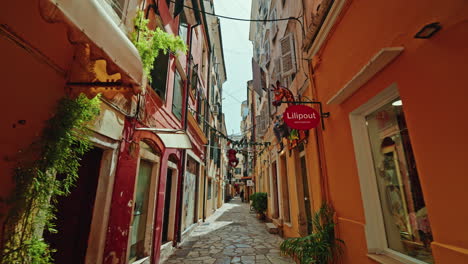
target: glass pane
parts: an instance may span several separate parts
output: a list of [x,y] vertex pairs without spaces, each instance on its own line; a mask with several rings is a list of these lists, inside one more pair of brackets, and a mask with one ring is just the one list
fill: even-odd
[[396,100],[384,106],[373,113],[366,118],[377,178],[377,182],[384,219],[388,245],[391,249],[429,263],[433,263],[433,259],[430,246],[432,239],[432,234],[423,197],[418,175],[406,124],[401,99]]
[[179,31],[179,35],[181,39],[185,42],[187,42],[188,32],[188,25],[185,16],[184,12],[183,11],[180,15]]
[[183,85],[182,80],[178,72],[176,70],[173,97],[172,110],[174,115],[180,119],[181,119],[182,115],[182,109]]
[[140,163],[136,189],[135,202],[133,214],[133,219],[131,233],[131,242],[130,259],[136,260],[145,257],[145,250],[144,246],[146,229],[146,222],[148,214],[148,208],[149,190],[151,178],[152,167],[152,163],[142,160],[141,159]]

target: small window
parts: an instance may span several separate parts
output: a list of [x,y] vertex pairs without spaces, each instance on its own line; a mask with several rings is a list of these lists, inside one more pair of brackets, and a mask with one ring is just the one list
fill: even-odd
[[182,12],[179,16],[179,35],[181,39],[185,42],[187,42],[188,36],[188,25],[184,12]]
[[180,75],[176,69],[175,74],[175,76],[173,94],[172,111],[175,116],[179,119],[181,119],[182,115],[183,94],[183,82]]
[[190,81],[190,93],[195,97],[198,85],[198,64],[197,64],[193,66],[192,69]]
[[157,93],[162,100],[165,100],[166,93],[167,77],[168,70],[169,66],[169,53],[163,54],[165,53],[160,52],[157,58],[155,59],[154,66],[151,72],[151,86],[155,92]]

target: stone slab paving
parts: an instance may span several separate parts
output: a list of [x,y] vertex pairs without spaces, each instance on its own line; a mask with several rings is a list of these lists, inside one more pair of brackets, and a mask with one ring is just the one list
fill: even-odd
[[279,264],[296,263],[289,258],[280,255],[279,246],[283,239],[278,236],[268,233],[264,222],[256,219],[255,214],[249,212],[249,205],[245,203],[241,203],[237,196],[229,203],[224,204],[221,208],[204,223],[194,229],[190,235],[172,255],[163,264],[185,263],[190,264],[227,264],[231,263],[244,264]]

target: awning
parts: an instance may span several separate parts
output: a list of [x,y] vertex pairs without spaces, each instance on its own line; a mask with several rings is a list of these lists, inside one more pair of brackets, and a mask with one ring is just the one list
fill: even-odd
[[136,128],[136,130],[143,131],[151,131],[157,135],[161,140],[166,148],[177,149],[192,149],[192,145],[190,139],[186,133],[182,130],[178,129],[153,128],[152,128]]
[[241,180],[251,180],[252,178],[252,176],[248,177],[242,177]]
[[192,149],[192,145],[188,136],[184,133],[159,133],[155,132],[155,133],[163,142],[166,148],[185,149]]
[[98,0],[50,0],[64,15],[69,21],[89,38],[95,45],[103,50],[116,65],[120,68],[140,86],[143,81],[143,69],[140,56],[136,48],[109,15],[108,11],[103,8],[102,4],[98,3]]

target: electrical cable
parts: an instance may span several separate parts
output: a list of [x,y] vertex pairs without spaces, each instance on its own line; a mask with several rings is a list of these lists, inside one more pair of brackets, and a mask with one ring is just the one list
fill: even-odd
[[[294,20],[299,21],[299,22],[302,26],[302,22],[298,19],[301,17],[293,17],[274,19],[249,19],[239,18],[227,16],[220,15],[204,11],[194,8],[189,6],[183,5],[184,8],[186,8],[208,15],[226,19],[239,21],[250,22],[270,22],[281,21]],[[171,0],[172,3],[174,3],[177,1]]]

